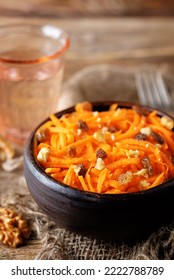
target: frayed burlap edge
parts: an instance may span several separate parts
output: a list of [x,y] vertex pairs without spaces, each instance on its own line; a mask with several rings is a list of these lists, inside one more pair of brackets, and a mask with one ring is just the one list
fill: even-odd
[[36,204],[27,190],[25,183],[25,179],[20,177],[20,183],[22,180],[24,185],[22,193],[11,192],[5,193],[1,196],[0,203],[2,207],[11,207],[22,213],[30,223],[32,230],[30,244],[34,240],[40,240],[40,248],[35,254],[35,259],[46,260],[60,259],[65,260],[121,260],[125,259],[142,260],[173,259],[174,257],[174,226],[173,224],[168,227],[163,227],[151,235],[144,241],[138,242],[133,245],[124,244],[124,242],[120,243],[99,241],[95,239],[88,238],[66,230],[58,226],[43,213]]

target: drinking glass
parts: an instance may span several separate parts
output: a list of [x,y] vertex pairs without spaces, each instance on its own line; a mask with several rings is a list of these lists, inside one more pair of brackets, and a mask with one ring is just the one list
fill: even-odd
[[69,46],[70,42],[68,34],[63,30],[58,27],[50,25],[25,25],[0,26],[0,30],[0,133],[13,142],[23,145],[31,132],[38,123],[56,111],[60,95],[64,69],[64,55]]

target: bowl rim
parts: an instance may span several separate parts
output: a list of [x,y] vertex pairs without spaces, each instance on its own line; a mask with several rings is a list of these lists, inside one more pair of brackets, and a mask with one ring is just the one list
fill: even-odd
[[[32,132],[26,142],[24,149],[24,171],[25,169],[25,165],[27,165],[31,172],[35,174],[42,184],[46,185],[50,190],[58,192],[58,191],[63,195],[72,197],[76,199],[80,196],[83,196],[83,198],[91,200],[91,199],[95,200],[98,198],[104,200],[108,199],[112,201],[117,200],[124,200],[128,198],[133,199],[142,196],[148,196],[154,194],[167,188],[173,187],[174,177],[173,177],[162,183],[152,188],[145,190],[135,192],[116,194],[105,194],[87,191],[80,190],[63,183],[49,176],[45,173],[43,169],[36,160],[34,156],[33,151],[34,140],[35,134],[38,128],[47,121],[50,119],[48,117],[40,123]],[[168,116],[174,120],[174,118],[168,114],[158,109],[148,106],[142,105],[138,103],[134,102],[129,102],[113,100],[109,100],[105,101],[100,101],[90,102],[93,107],[102,107],[100,106],[109,107],[112,103],[117,103],[119,107],[128,108],[133,106],[137,106],[146,110],[151,111],[156,110],[159,116],[164,116],[162,115]],[[57,112],[54,114],[58,117],[64,114],[74,111],[75,105],[62,110]]]

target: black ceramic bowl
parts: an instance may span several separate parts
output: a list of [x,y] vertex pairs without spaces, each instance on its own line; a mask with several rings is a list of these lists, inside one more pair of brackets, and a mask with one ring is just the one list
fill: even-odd
[[[37,129],[31,135],[26,145],[24,155],[24,167],[25,175],[29,190],[35,200],[42,210],[60,226],[72,231],[88,236],[100,239],[121,241],[122,240],[130,241],[142,238],[161,226],[169,223],[174,217],[174,179],[171,179],[160,185],[145,191],[123,194],[99,194],[81,191],[68,186],[55,180],[47,175],[38,164],[34,158],[33,151],[34,135]],[[103,102],[93,103],[93,107],[95,111],[107,110],[113,102]],[[75,109],[72,107],[56,114],[59,117],[63,114],[72,112]],[[129,103],[118,102],[120,107],[125,107],[129,108],[133,105]],[[152,109],[144,107],[145,109],[152,110]],[[159,114],[164,115],[160,111]]]

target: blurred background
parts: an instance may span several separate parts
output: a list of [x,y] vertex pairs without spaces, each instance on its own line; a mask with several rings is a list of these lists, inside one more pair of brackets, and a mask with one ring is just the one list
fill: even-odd
[[149,0],[151,1],[143,0],[80,0],[31,0],[27,1],[19,0],[12,1],[14,0],[0,0],[0,9],[1,15],[7,15],[14,16],[18,15],[33,16],[52,16],[56,17],[83,16],[153,16],[174,16],[174,0]]
[[0,24],[21,23],[25,22],[32,23],[54,24],[66,30],[70,36],[71,42],[71,46],[66,58],[66,63],[65,80],[77,71],[88,65],[107,63],[122,66],[138,66],[145,63],[154,63],[158,65],[162,63],[167,63],[167,66],[173,66],[174,50],[174,1],[172,0],[106,0],[31,0],[27,1],[23,0],[0,0]]
[[118,67],[118,71],[131,71],[133,74],[138,68],[146,66],[159,67],[173,92],[174,83],[173,79],[174,71],[174,0],[106,0],[27,0],[0,0],[0,25],[18,23],[27,23],[52,24],[61,28],[68,32],[71,41],[71,45],[66,55],[66,63],[64,77],[64,81],[68,81],[76,73],[87,67],[94,65],[100,66],[102,64],[112,65]]

